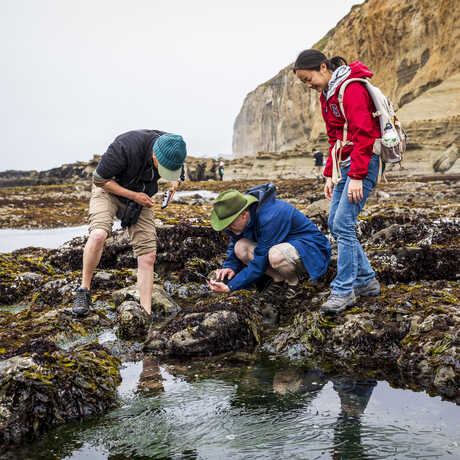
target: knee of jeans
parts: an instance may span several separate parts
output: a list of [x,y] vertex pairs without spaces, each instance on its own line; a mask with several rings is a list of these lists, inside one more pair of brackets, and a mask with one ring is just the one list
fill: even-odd
[[336,238],[345,236],[355,236],[355,224],[347,219],[337,219],[337,217],[334,221],[333,228],[334,228],[333,235]]
[[336,216],[332,216],[330,215],[328,219],[328,227],[332,235],[334,235],[334,217]]

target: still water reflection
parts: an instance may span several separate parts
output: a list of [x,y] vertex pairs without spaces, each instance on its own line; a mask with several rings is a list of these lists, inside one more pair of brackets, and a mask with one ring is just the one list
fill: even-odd
[[148,357],[142,362],[127,364],[123,370],[123,382],[119,390],[120,407],[105,416],[89,422],[67,425],[50,433],[29,448],[9,454],[8,459],[28,458],[85,460],[94,459],[281,459],[399,459],[420,458],[452,459],[460,457],[459,406],[420,393],[394,389],[384,382],[322,372],[267,360],[260,360],[248,365],[223,368],[212,377],[203,378],[199,368],[160,367]]

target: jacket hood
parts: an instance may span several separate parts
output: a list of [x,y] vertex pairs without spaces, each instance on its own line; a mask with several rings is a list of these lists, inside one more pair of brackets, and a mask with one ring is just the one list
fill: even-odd
[[368,68],[368,67],[361,62],[359,61],[355,61],[349,64],[351,71],[349,78],[370,78],[374,75],[373,74]]
[[271,182],[269,183],[263,184],[255,186],[245,191],[245,193],[254,196],[258,199],[257,209],[258,209],[267,202],[276,199],[276,186]]

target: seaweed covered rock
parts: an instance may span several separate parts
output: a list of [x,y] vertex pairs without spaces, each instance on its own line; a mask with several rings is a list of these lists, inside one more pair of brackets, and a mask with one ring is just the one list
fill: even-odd
[[[159,226],[156,230],[158,239],[156,265],[162,272],[181,269],[187,260],[194,257],[209,258],[224,252],[228,242],[222,234],[214,231],[210,226],[196,226],[185,223],[174,225]],[[117,230],[106,242],[99,265],[100,269],[114,269],[135,268],[137,265],[127,233],[123,230]],[[86,237],[77,237],[61,245],[57,250],[51,251],[45,261],[61,271],[71,271],[81,269],[83,249],[86,242]]]
[[431,392],[460,402],[460,342],[458,332],[460,325],[460,286],[458,282],[437,281],[406,285],[394,285],[383,289],[381,297],[360,299],[355,307],[338,316],[322,316],[318,310],[320,303],[312,302],[310,311],[299,312],[287,327],[281,327],[265,346],[267,350],[299,357],[319,357],[323,359],[333,359],[336,365],[360,370],[363,366],[368,369],[387,370],[384,379],[398,374],[403,381],[397,381],[399,385],[426,389]]
[[55,342],[61,340],[71,340],[76,337],[86,337],[91,329],[112,326],[112,322],[100,309],[93,309],[88,317],[76,319],[67,308],[52,308],[48,307],[44,309],[36,309],[32,308],[21,311],[15,314],[7,312],[0,312],[0,360],[13,356],[14,350],[28,343],[29,341],[39,339],[45,339]]
[[0,254],[0,304],[9,305],[18,302],[45,283],[54,275],[54,270],[52,266],[42,261],[48,253],[48,250],[40,248],[28,248],[12,252],[9,254]]
[[199,302],[181,313],[162,327],[154,332],[145,345],[145,350],[159,356],[175,356],[183,358],[193,356],[208,356],[252,346],[259,342],[261,319],[256,307],[257,301],[246,291],[242,291],[229,295],[212,296]]
[[98,344],[87,344],[65,351],[59,349],[52,343],[42,341],[29,344],[30,348],[19,356],[15,356],[0,362],[0,447],[4,448],[36,437],[49,428],[68,421],[102,414],[115,405],[116,387],[121,381],[119,370],[120,362],[111,356]]

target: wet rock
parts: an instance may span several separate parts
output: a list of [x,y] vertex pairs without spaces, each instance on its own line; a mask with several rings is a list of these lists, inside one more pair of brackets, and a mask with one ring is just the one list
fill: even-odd
[[158,319],[163,319],[173,317],[177,315],[182,309],[174,302],[170,299],[164,289],[160,286],[154,284],[152,295],[152,311]]
[[330,201],[326,199],[320,199],[307,206],[304,212],[307,217],[320,215],[323,216],[327,216],[329,212],[330,206]]
[[183,358],[189,356],[208,356],[224,352],[252,346],[259,341],[261,319],[259,314],[253,306],[254,298],[243,291],[229,296],[225,295],[214,297],[198,302],[196,306],[180,314],[154,333],[150,339],[145,345],[145,350],[159,356],[175,356]]
[[132,339],[141,339],[145,338],[151,321],[150,317],[142,306],[138,302],[132,301],[124,301],[118,309],[118,325],[117,336],[123,339],[131,340]]
[[[174,302],[170,298],[162,287],[154,283],[152,290],[152,311],[157,319],[159,320],[175,316],[182,309]],[[137,303],[141,302],[137,286],[129,286],[129,287],[116,291],[112,294],[115,304],[118,305],[126,301],[133,301]]]
[[0,388],[2,389],[0,401],[0,447],[4,449],[38,437],[42,432],[65,422],[102,414],[115,405],[116,389],[121,380],[118,368],[121,363],[96,344],[88,344],[66,351],[58,349],[52,344],[36,343],[35,351],[30,355],[16,356],[0,362]]

